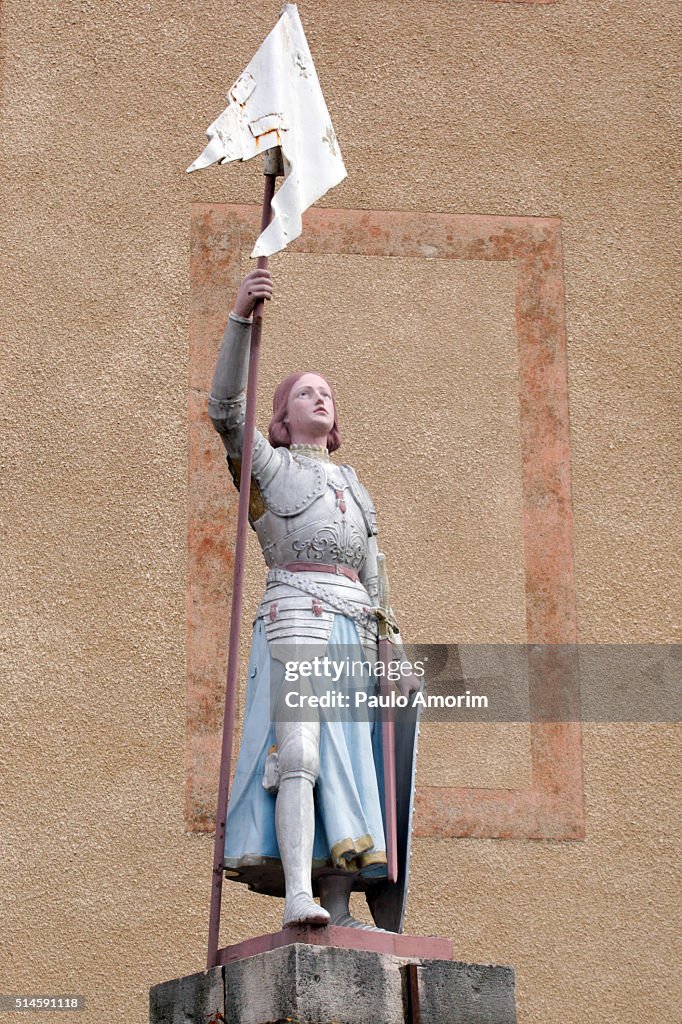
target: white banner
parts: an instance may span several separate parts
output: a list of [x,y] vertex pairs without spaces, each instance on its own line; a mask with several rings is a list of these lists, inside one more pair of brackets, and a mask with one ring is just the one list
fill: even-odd
[[268,256],[281,250],[302,232],[302,213],[347,174],[295,3],[287,4],[279,20],[247,67],[230,89],[228,106],[207,129],[208,145],[189,168],[190,172],[217,162],[226,163],[235,160],[247,160],[275,146],[281,146],[284,166],[284,179],[273,199],[273,220],[256,242],[252,256]]

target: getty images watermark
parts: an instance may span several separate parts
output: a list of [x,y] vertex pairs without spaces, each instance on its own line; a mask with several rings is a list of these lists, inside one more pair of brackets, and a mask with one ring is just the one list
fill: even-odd
[[429,656],[395,658],[385,662],[369,657],[356,647],[335,647],[332,652],[315,645],[295,646],[280,644],[271,647],[271,709],[273,720],[311,720],[321,717],[330,720],[371,720],[385,710],[413,714],[487,708],[488,696],[465,687],[457,692],[431,692],[427,685]]
[[399,721],[416,714],[428,721],[512,722],[627,721],[676,722],[682,717],[682,646],[667,644],[509,644],[469,645],[449,644],[409,645],[402,657],[383,662],[375,660],[374,653],[355,646],[281,642],[270,645],[270,699],[272,720],[370,720],[390,709]]
[[[426,674],[426,659],[411,661],[405,658],[386,662],[346,657],[339,660],[325,655],[315,655],[312,659],[292,659],[284,662],[284,680],[286,684],[297,684],[289,689],[286,685],[280,695],[279,703],[291,710],[317,709],[330,710],[370,710],[413,707],[423,709],[488,708],[488,696],[473,694],[468,690],[459,694],[427,694],[421,686]],[[390,684],[397,684],[398,689],[393,687],[382,693],[379,688],[367,685],[372,679],[379,680],[383,678]],[[405,689],[410,681],[414,681],[416,688],[409,694],[400,692],[401,683]],[[300,685],[302,681],[310,681],[310,688]]]

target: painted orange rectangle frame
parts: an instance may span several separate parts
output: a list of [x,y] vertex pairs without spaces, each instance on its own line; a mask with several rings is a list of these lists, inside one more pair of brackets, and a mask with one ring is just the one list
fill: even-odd
[[[434,213],[319,209],[307,212],[303,234],[289,249],[298,253],[505,261],[516,266],[515,317],[518,356],[527,641],[533,644],[571,644],[576,640],[575,572],[573,559],[567,363],[560,220],[553,218],[504,217]],[[231,569],[236,520],[236,497],[215,486],[221,454],[206,414],[206,392],[230,300],[238,284],[243,244],[249,251],[259,231],[260,207],[241,205],[195,204],[192,209],[191,266],[188,575],[186,822],[190,830],[210,830],[213,826],[219,756],[230,595],[225,583]],[[447,837],[579,839],[584,837],[581,724],[531,722],[531,785],[521,790],[417,786],[414,834]]]

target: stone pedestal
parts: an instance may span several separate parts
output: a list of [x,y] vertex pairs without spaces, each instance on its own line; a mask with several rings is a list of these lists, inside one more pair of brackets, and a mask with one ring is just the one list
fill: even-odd
[[457,961],[409,958],[363,950],[294,942],[213,968],[209,971],[157,985],[150,990],[150,1024],[246,1024],[516,1024],[513,969],[506,967],[466,964]]

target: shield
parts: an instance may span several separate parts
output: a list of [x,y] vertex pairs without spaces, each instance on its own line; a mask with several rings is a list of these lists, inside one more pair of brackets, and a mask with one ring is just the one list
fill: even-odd
[[368,904],[376,926],[395,933],[402,933],[408,892],[412,825],[413,818],[420,711],[421,705],[414,706],[414,698],[406,708],[394,708],[395,767],[397,812],[396,819],[398,873],[396,882],[381,881],[368,886],[366,894]]

